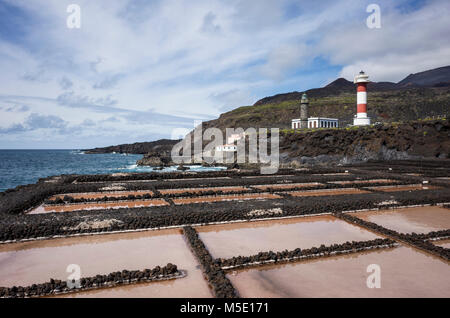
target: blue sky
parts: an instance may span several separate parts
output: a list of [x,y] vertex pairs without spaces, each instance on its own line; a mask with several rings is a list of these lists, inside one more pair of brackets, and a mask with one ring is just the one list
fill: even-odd
[[[240,106],[253,104],[258,99],[275,94],[324,86],[338,77],[352,78],[360,69],[364,69],[374,81],[398,81],[409,74],[450,64],[450,44],[447,37],[450,27],[450,1],[412,1],[380,1],[344,0],[340,1],[242,0],[183,1],[179,0],[146,1],[142,0],[0,0],[0,148],[83,148],[166,138],[181,128],[192,129],[195,122],[213,119],[222,113]],[[381,7],[381,29],[368,29],[366,7],[373,2]],[[69,29],[66,25],[68,4],[77,3],[81,9],[81,29]]]

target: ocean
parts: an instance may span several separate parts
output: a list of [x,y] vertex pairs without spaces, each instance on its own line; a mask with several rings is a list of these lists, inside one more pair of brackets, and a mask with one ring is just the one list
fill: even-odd
[[[39,178],[64,174],[101,174],[123,172],[150,172],[154,170],[150,167],[142,167],[136,165],[136,161],[142,158],[142,155],[111,153],[113,154],[85,154],[78,150],[0,150],[0,191],[4,191],[11,188],[21,185],[29,184],[37,182]],[[199,166],[188,166],[193,171],[202,171],[219,170],[225,168],[219,167],[206,168]],[[157,172],[175,171],[177,166],[169,167]]]

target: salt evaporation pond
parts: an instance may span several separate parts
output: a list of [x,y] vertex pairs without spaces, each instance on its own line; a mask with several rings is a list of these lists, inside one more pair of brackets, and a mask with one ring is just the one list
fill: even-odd
[[317,247],[322,244],[329,245],[336,243],[343,243],[347,241],[358,241],[371,240],[380,237],[357,226],[352,225],[329,215],[322,216],[302,217],[297,218],[263,221],[248,222],[219,225],[204,226],[196,228],[200,237],[213,257],[218,258],[229,258],[235,256],[248,256],[267,251],[281,251],[286,249],[291,250],[298,248],[306,248]]
[[22,285],[23,286],[46,282],[52,278],[66,280],[69,274],[65,271],[70,263],[80,265],[82,277],[94,276],[98,274],[108,274],[115,271],[152,269],[156,266],[164,266],[169,262],[188,272],[186,277],[169,281],[145,283],[117,288],[111,288],[65,295],[71,297],[116,297],[212,297],[211,293],[207,284],[202,275],[199,265],[190,251],[180,230],[162,230],[131,233],[109,234],[28,242],[0,245],[0,286],[9,287]]
[[403,233],[427,233],[433,231],[444,230],[450,228],[450,210],[448,209],[436,206],[428,206],[424,207],[414,207],[410,208],[363,212],[352,213],[352,215],[367,221],[372,222],[387,228],[393,230]]
[[[375,250],[346,255],[335,256],[319,259],[253,268],[231,272],[227,275],[239,293],[241,297],[370,297],[450,297],[450,265],[438,258],[412,248],[401,246],[391,249]],[[379,264],[381,271],[381,288],[367,288],[367,278],[372,272],[368,273],[366,268],[371,264]]]
[[323,183],[315,182],[311,182],[307,183],[297,183],[281,184],[277,184],[257,185],[253,185],[250,187],[262,190],[273,189],[287,189],[300,188],[313,187],[317,187],[324,186],[324,184]]
[[176,198],[172,199],[174,204],[178,205],[185,204],[202,203],[219,202],[225,201],[248,200],[252,200],[273,199],[277,199],[282,198],[276,194],[268,193],[247,193],[249,194],[225,195],[210,196],[198,197],[190,197]]
[[67,212],[77,211],[82,210],[95,210],[110,209],[129,208],[149,207],[158,206],[165,206],[170,205],[165,200],[161,199],[151,199],[147,200],[135,200],[131,201],[127,200],[122,201],[100,202],[86,203],[82,203],[59,205],[42,205],[36,208],[29,212],[29,214],[38,214],[58,212],[58,213]]
[[229,187],[212,187],[196,188],[192,188],[170,189],[161,189],[157,190],[163,195],[168,194],[191,193],[199,193],[211,191],[231,192],[238,191],[250,191],[250,189],[242,186],[231,186]]
[[433,243],[434,245],[439,246],[445,248],[450,248],[450,239],[447,239],[443,240],[433,241]]
[[435,186],[426,185],[418,184],[412,184],[410,185],[403,185],[383,186],[378,186],[368,187],[368,189],[384,192],[396,192],[407,191],[428,190],[439,189],[439,187]]
[[137,191],[117,191],[101,192],[79,193],[73,193],[56,195],[51,197],[50,200],[55,200],[53,199],[59,198],[63,199],[65,196],[69,196],[75,199],[81,199],[79,198],[90,199],[101,199],[105,197],[111,198],[115,198],[126,197],[130,195],[138,196],[142,196],[147,194],[151,196],[155,195],[154,194],[153,191],[147,190],[141,190]]
[[331,189],[313,190],[299,191],[295,191],[285,192],[292,196],[298,197],[319,196],[343,195],[348,194],[360,194],[369,193],[368,191],[356,188],[340,188],[336,189]]
[[369,180],[353,180],[335,181],[330,181],[327,183],[339,184],[339,185],[358,184],[364,184],[369,183],[367,184],[376,183],[394,183],[398,182],[397,180],[385,179],[373,179]]

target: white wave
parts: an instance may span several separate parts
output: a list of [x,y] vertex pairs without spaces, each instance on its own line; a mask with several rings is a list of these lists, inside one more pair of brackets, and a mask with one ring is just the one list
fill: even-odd
[[[179,171],[176,169],[180,166],[176,165],[167,167],[165,167],[161,170],[155,170],[155,167],[143,166],[139,166],[136,164],[132,164],[124,167],[119,168],[116,170],[123,170],[131,172],[174,172]],[[190,168],[190,169],[186,171],[199,171],[197,172],[206,171],[216,171],[225,170],[228,168],[224,167],[205,167],[197,165],[187,165],[189,166],[185,166]]]
[[69,152],[71,153],[69,154],[85,154],[85,152],[83,151],[78,150],[74,150]]
[[120,170],[135,170],[138,166],[136,164],[133,164],[129,165],[125,167],[117,168]]

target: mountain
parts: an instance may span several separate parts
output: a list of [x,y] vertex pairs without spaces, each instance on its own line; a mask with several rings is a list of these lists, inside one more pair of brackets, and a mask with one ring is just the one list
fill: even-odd
[[[443,87],[450,86],[450,66],[446,66],[414,74],[410,74],[404,79],[397,83],[389,82],[372,82],[368,84],[368,91],[373,92],[421,87]],[[311,97],[324,97],[332,95],[338,95],[346,92],[351,93],[355,91],[355,87],[354,83],[343,78],[339,78],[324,87],[307,90],[306,93]],[[291,92],[289,93],[279,94],[261,99],[256,102],[254,106],[272,103],[277,103],[290,100],[296,100],[303,94],[299,92]]]
[[401,87],[416,86],[428,86],[428,87],[441,85],[444,83],[450,83],[450,66],[442,67],[427,71],[408,75],[408,76],[397,84],[397,85]]
[[141,154],[145,154],[157,151],[163,151],[170,150],[174,145],[180,141],[180,140],[161,139],[156,141],[150,142],[139,142],[132,144],[124,144],[113,146],[82,150],[87,154],[111,153],[115,152],[118,153]]
[[344,78],[338,78],[338,79],[325,86],[325,88],[329,89],[344,90],[354,90],[354,84]]

